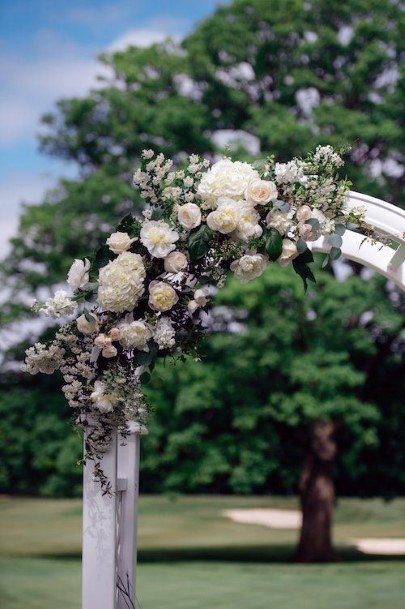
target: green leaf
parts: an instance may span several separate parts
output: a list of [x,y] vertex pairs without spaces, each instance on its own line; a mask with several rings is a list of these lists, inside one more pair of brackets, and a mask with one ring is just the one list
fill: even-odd
[[303,282],[305,292],[307,291],[308,281],[316,283],[316,280],[309,266],[309,264],[313,262],[313,254],[308,248],[305,252],[293,260],[293,267],[295,271],[301,278]]
[[274,228],[270,228],[269,230],[265,231],[264,237],[265,243],[265,249],[268,254],[271,261],[276,261],[282,253],[282,237],[278,230]]
[[131,238],[139,235],[140,224],[138,220],[133,217],[132,214],[127,214],[120,222],[116,229],[117,232],[126,232]]
[[99,269],[107,265],[110,261],[110,252],[109,248],[106,244],[102,244],[98,249],[95,255],[94,260],[94,265],[92,265],[93,268],[98,269]]
[[328,244],[329,244],[334,248],[340,248],[342,245],[343,241],[341,236],[337,234],[330,234],[332,235],[328,235],[327,240]]
[[340,236],[343,236],[346,230],[346,227],[342,224],[336,224],[335,227],[335,233]]
[[136,362],[137,365],[142,366],[148,366],[151,362],[153,358],[153,354],[149,351],[147,352],[143,351],[139,351],[135,354],[134,358]]
[[318,231],[320,227],[320,224],[318,219],[314,218],[309,218],[309,219],[305,221],[305,223],[310,225],[314,231]]
[[141,374],[140,379],[141,383],[146,384],[150,382],[151,376],[149,372],[146,371]]
[[209,249],[212,236],[212,232],[210,228],[205,224],[201,224],[198,228],[190,233],[188,241],[188,246],[190,257],[193,261],[200,259],[206,255]]
[[296,244],[297,248],[297,251],[301,254],[307,250],[307,243],[301,238],[299,238]]
[[329,256],[331,260],[337,260],[341,255],[341,249],[337,247],[332,247],[329,253]]

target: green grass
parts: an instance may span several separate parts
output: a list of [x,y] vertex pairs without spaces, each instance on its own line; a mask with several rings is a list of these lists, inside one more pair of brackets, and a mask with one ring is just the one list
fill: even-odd
[[[392,609],[403,609],[405,596],[405,561],[365,557],[350,548],[346,541],[353,537],[405,537],[405,499],[399,499],[387,504],[378,500],[341,500],[336,511],[335,537],[341,557],[351,561],[325,565],[296,565],[290,563],[297,533],[293,531],[274,530],[258,526],[234,524],[221,516],[222,510],[237,507],[258,507],[297,508],[296,499],[240,497],[180,497],[173,500],[163,497],[142,497],[140,512],[140,564],[138,572],[138,591],[142,609],[268,609],[381,609],[386,606]],[[0,502],[0,609],[80,609],[80,570],[81,500],[14,499],[4,498]]]

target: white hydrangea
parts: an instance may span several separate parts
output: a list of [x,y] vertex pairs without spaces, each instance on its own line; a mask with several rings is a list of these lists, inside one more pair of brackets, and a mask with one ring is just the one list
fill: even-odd
[[153,336],[155,341],[158,345],[159,350],[164,349],[172,348],[175,344],[175,331],[173,327],[171,319],[169,317],[163,316],[158,321],[155,327]]
[[215,207],[218,197],[227,197],[235,199],[243,198],[246,190],[251,182],[259,179],[259,174],[250,164],[238,161],[234,162],[229,159],[223,159],[216,163],[203,175],[197,190],[198,194],[201,196],[205,203]]
[[77,308],[77,303],[68,297],[67,293],[63,290],[57,290],[54,297],[45,301],[44,306],[39,309],[40,312],[44,313],[47,317],[56,318],[63,316],[72,314]]
[[165,258],[169,253],[175,249],[175,243],[179,238],[178,233],[163,221],[155,221],[151,220],[144,223],[140,232],[140,240],[152,256],[158,258]]
[[144,281],[146,274],[145,268],[141,256],[130,252],[124,252],[118,256],[115,260],[111,261],[99,271],[99,276],[98,303],[104,310],[108,311],[117,312],[132,311],[137,303],[144,290]]
[[63,359],[66,351],[60,346],[53,344],[47,346],[39,342],[33,346],[26,350],[26,358],[25,362],[22,366],[22,370],[33,375],[40,373],[42,373],[50,375],[60,368],[63,363]]
[[261,254],[245,254],[239,259],[231,263],[230,268],[238,279],[243,283],[247,283],[253,279],[260,276],[264,271],[268,263],[268,258]]
[[127,324],[122,324],[120,327],[120,344],[126,349],[138,349],[144,351],[149,351],[147,343],[152,336],[152,333],[148,325],[143,320],[138,320]]

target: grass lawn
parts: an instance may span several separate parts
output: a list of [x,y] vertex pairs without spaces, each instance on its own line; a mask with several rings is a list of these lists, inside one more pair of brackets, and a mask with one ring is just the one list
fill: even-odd
[[[297,532],[270,529],[259,526],[235,524],[221,517],[221,510],[239,507],[258,507],[297,508],[295,499],[240,497],[182,497],[172,500],[162,497],[142,497],[140,513],[140,564],[138,572],[138,593],[141,609],[266,609],[273,606],[279,609],[367,609],[402,609],[405,605],[405,560],[369,558],[353,550],[345,542],[352,537],[405,537],[405,499],[385,504],[381,501],[341,500],[336,511],[335,538],[343,561],[329,565],[295,565],[289,563]],[[4,498],[0,500],[0,609],[80,609],[80,572],[81,500],[12,499]]]

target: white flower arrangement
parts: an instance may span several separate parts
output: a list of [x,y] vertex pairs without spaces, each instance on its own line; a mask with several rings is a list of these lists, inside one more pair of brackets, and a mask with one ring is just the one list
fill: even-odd
[[173,162],[149,149],[143,152],[140,168],[136,170],[133,180],[147,206],[141,217],[127,216],[92,259],[74,260],[66,279],[73,292],[72,296],[60,290],[43,305],[35,303],[35,310],[56,318],[77,312],[76,319],[68,322],[57,331],[55,338],[47,347],[39,343],[27,350],[24,370],[32,374],[50,374],[59,369],[64,377],[63,391],[78,421],[85,426],[90,419],[93,426],[86,443],[88,455],[95,460],[95,471],[104,487],[109,485],[96,461],[108,447],[113,433],[118,430],[125,436],[129,429],[145,427],[149,409],[142,391],[142,383],[147,381],[157,357],[170,355],[198,357],[198,345],[203,331],[199,311],[210,305],[209,284],[221,287],[230,271],[242,283],[250,282],[261,275],[270,264],[289,265],[303,278],[305,288],[314,277],[308,265],[314,260],[306,244],[326,234],[331,245],[329,259],[337,259],[346,226],[354,224],[364,229],[363,210],[345,210],[345,196],[350,184],[338,177],[338,169],[343,163],[341,156],[329,146],[320,146],[305,159],[294,159],[287,163],[275,163],[271,157],[257,165],[224,159],[209,167],[209,162],[191,154],[183,169],[173,169]]

